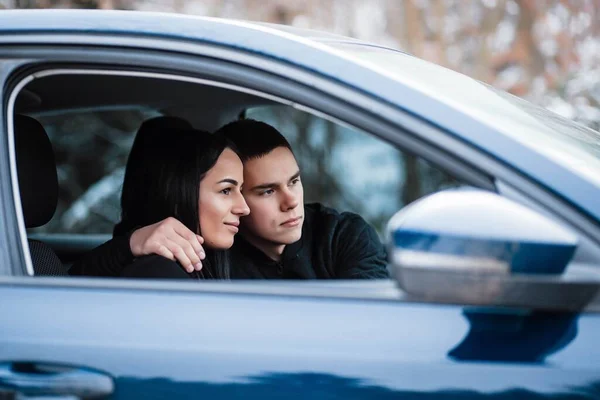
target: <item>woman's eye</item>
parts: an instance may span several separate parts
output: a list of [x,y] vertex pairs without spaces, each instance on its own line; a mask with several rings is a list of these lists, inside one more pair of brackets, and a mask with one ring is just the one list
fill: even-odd
[[231,191],[231,189],[230,188],[226,188],[226,189],[221,190],[221,194],[222,193],[226,195],[229,195]]

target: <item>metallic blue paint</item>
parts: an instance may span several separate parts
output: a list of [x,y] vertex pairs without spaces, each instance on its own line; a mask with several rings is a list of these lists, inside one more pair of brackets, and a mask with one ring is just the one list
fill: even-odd
[[[556,163],[501,132],[501,127],[491,125],[487,120],[461,110],[474,104],[450,104],[423,91],[408,71],[401,80],[385,71],[361,62],[332,47],[336,42],[329,35],[316,33],[308,40],[303,29],[298,36],[292,34],[294,28],[279,30],[259,24],[168,14],[108,11],[36,10],[11,10],[0,12],[0,33],[10,43],[10,35],[33,33],[58,34],[109,34],[179,40],[217,45],[257,54],[315,72],[373,96],[435,125],[491,155],[529,177],[554,194],[565,199],[577,208],[600,221],[600,203],[591,194],[599,189],[594,183]],[[103,38],[103,44],[110,45],[110,38]],[[442,67],[433,67],[445,72]],[[485,110],[492,114],[496,110]],[[490,98],[497,96],[490,92]]]
[[[402,395],[414,398],[502,399],[506,398],[545,399],[597,398],[600,393],[600,347],[596,345],[600,324],[599,316],[505,310],[485,310],[452,306],[435,306],[392,301],[372,301],[215,294],[152,290],[70,289],[61,286],[41,288],[0,285],[2,304],[18,305],[18,314],[9,307],[0,307],[2,327],[0,356],[2,360],[27,360],[90,367],[115,377],[116,398],[250,398],[254,396],[270,398],[396,398]],[[481,350],[481,344],[492,346]]]

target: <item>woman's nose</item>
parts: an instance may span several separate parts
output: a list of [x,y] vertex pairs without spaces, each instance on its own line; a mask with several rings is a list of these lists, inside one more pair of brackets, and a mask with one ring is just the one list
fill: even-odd
[[241,216],[245,216],[249,214],[250,210],[244,198],[241,194],[241,193],[236,197],[236,202],[233,209],[232,210],[233,214]]

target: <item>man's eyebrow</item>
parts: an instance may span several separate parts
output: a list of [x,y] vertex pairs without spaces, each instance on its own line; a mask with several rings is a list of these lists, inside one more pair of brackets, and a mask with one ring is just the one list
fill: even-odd
[[217,184],[224,183],[229,183],[237,186],[239,184],[238,181],[235,180],[230,178],[226,178],[218,182],[217,183]]
[[278,184],[276,183],[264,183],[266,184],[261,184],[253,187],[249,190],[255,191],[253,190],[270,189],[278,186]]
[[[280,184],[276,183],[265,183],[253,187],[249,190],[255,191],[253,190],[271,189],[276,187]],[[300,175],[300,171],[298,171],[288,179],[288,182],[293,180],[299,177]]]
[[296,179],[300,176],[300,171],[298,170],[288,181],[288,182]]

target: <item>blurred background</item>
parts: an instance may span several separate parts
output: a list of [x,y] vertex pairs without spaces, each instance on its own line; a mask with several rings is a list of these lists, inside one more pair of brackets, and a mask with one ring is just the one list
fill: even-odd
[[[332,32],[403,50],[416,56],[460,72],[516,95],[596,130],[600,130],[600,0],[220,0],[0,0],[0,8],[65,8],[114,9],[169,12],[277,23]],[[273,124],[287,134],[304,170],[303,180],[310,198],[340,209],[359,212],[381,232],[387,220],[396,210],[424,195],[460,183],[424,162],[381,143],[368,143],[368,134],[333,125],[303,113],[295,113],[288,109],[253,110],[250,116]],[[57,155],[61,193],[58,214],[45,229],[50,232],[109,233],[119,217],[119,194],[124,164],[136,129],[144,119],[154,116],[150,110],[120,110],[113,112],[78,113],[73,115],[47,115],[41,119],[53,142]],[[350,182],[340,185],[336,175],[341,167],[346,174],[353,167],[344,163],[353,153],[365,155]],[[369,181],[358,169],[368,170],[378,169],[378,182]],[[98,151],[103,153],[104,166],[89,165],[90,160],[97,160]],[[327,156],[335,153],[334,149],[346,156]]]
[[419,57],[458,71],[541,105],[564,116],[599,130],[600,124],[600,0],[3,0],[2,0],[0,7],[9,8],[97,8],[171,12],[277,23],[322,30],[350,36],[403,50]]

